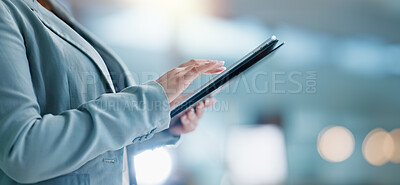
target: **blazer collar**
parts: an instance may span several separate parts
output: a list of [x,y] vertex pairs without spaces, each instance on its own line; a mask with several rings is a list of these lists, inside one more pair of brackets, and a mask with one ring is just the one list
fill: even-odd
[[[36,0],[27,0],[29,5],[31,6],[31,9],[37,16],[43,24],[57,35],[76,48],[88,57],[98,68],[101,72],[103,77],[106,79],[108,87],[115,93],[115,91],[112,80],[106,65],[99,54],[93,49],[89,49],[90,46],[88,42],[81,42],[77,39],[72,38],[73,35],[81,36],[84,41],[84,38],[66,23],[54,14],[40,5]],[[67,19],[66,21],[71,21],[71,19]]]

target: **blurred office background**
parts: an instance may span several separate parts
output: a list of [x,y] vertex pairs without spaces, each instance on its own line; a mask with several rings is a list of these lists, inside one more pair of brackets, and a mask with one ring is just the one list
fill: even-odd
[[[236,82],[216,96],[220,103],[207,111],[196,132],[184,136],[181,144],[175,148],[164,148],[145,152],[135,157],[139,184],[192,185],[214,185],[315,184],[369,184],[373,185],[400,184],[400,0],[338,0],[334,1],[296,0],[88,0],[64,0],[63,2],[79,21],[114,50],[126,63],[138,83],[154,79],[181,63],[193,58],[206,58],[224,60],[228,66],[239,59],[273,34],[286,43],[273,57],[239,78]],[[204,76],[193,83],[189,90],[194,90],[213,76]]]

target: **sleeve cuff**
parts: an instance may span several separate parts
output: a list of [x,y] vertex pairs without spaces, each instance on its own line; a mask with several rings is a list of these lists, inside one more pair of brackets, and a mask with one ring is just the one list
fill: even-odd
[[145,150],[150,150],[161,147],[167,146],[171,146],[175,147],[179,145],[181,141],[181,136],[175,136],[171,134],[170,134],[168,130],[163,131],[155,134],[147,140],[146,140],[132,144],[127,146],[128,152],[134,155],[135,155]]
[[[159,112],[159,113],[153,115],[160,115],[158,119],[156,119],[159,124],[159,127],[154,131],[153,132],[155,133],[160,132],[169,128],[170,118],[171,120],[170,113],[170,105],[168,99],[168,98],[164,89],[160,84],[155,81],[149,81],[141,85],[148,89],[147,93],[148,92],[153,92],[148,94],[149,99],[150,98],[154,100],[150,102],[153,104],[149,107],[151,108],[146,111],[150,111]],[[124,89],[120,92],[126,93],[130,93],[134,94],[137,89],[135,86],[131,86]]]

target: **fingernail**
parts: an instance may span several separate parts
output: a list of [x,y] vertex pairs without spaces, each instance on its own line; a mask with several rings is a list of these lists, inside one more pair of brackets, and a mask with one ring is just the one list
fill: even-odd
[[218,64],[223,65],[224,65],[225,61],[218,61]]
[[183,116],[182,117],[183,120],[187,120],[187,116],[185,115]]
[[217,102],[217,99],[213,98],[212,97],[213,103],[214,104],[218,103]]
[[208,105],[209,105],[210,101],[208,97],[205,101],[205,104]]
[[202,101],[200,104],[199,102],[198,108],[203,108],[204,107],[204,103]]
[[191,111],[190,109],[189,116],[190,118],[194,118],[195,114],[193,108]]
[[220,67],[218,68],[216,69],[218,70],[226,70],[226,67]]

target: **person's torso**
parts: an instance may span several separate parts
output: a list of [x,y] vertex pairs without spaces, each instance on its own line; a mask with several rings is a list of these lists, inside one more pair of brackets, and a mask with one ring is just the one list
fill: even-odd
[[[20,28],[21,34],[25,40],[26,56],[29,62],[31,76],[37,99],[40,106],[41,115],[50,114],[59,114],[64,111],[76,108],[83,103],[97,98],[102,94],[114,91],[110,76],[107,77],[106,65],[94,47],[84,38],[73,29],[53,14],[41,6],[34,0],[2,0],[13,15]],[[36,184],[38,185],[122,185],[123,153],[123,149],[107,152],[90,161],[75,172]],[[18,184],[8,177],[0,169],[0,185],[14,185]]]

